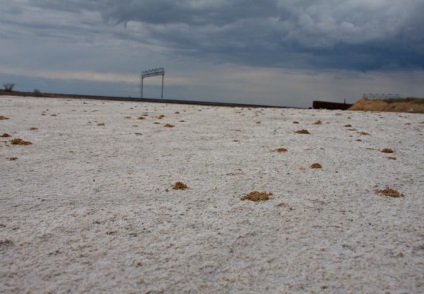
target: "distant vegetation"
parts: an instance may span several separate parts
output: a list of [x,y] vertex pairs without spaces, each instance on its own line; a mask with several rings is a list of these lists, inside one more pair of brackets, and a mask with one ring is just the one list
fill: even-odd
[[12,92],[15,85],[14,83],[7,83],[3,84],[3,87],[4,91],[8,92]]
[[33,92],[35,96],[42,96],[42,92],[38,89],[34,89],[34,90]]

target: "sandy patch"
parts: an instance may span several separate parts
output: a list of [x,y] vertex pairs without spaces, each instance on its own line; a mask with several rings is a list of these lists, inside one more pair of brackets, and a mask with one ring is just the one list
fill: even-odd
[[364,98],[362,98],[349,108],[349,110],[375,111],[392,112],[399,112],[420,113],[424,113],[424,103],[419,103],[421,104],[410,102],[396,102],[390,103],[383,101],[375,100],[371,100]]
[[[360,293],[424,293],[424,146],[424,120],[421,114],[285,109],[257,109],[44,98],[26,98],[1,96],[1,114],[12,119],[0,121],[0,131],[33,143],[28,146],[12,146],[9,138],[0,138],[0,293],[88,293],[230,293]],[[250,191],[273,191],[268,200],[255,202],[239,200]],[[176,128],[168,129],[154,124],[162,114]],[[389,197],[376,194],[387,187],[396,191],[404,197]],[[396,160],[389,160],[381,150],[389,147],[396,151]],[[179,180],[190,188],[176,191],[170,187]],[[311,135],[298,135],[299,126],[307,128]],[[283,154],[274,151],[279,145],[290,151]],[[314,161],[325,168],[317,170],[309,168]],[[343,125],[353,125],[359,132],[348,131]],[[127,117],[142,117],[146,120],[123,119]],[[361,136],[362,131],[372,136]]]

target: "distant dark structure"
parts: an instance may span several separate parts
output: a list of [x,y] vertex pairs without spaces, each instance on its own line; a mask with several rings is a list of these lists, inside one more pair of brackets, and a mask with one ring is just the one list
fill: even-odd
[[324,101],[313,101],[313,109],[320,109],[339,110],[346,110],[350,108],[354,104],[340,103]]

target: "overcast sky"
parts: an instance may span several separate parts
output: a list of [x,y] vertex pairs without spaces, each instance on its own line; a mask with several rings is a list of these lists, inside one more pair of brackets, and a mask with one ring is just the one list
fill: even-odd
[[[15,82],[16,90],[108,95],[139,97],[140,93],[139,72],[150,68],[165,67],[165,98],[265,104],[302,107],[308,107],[316,100],[355,102],[364,93],[397,93],[403,96],[424,96],[424,0],[186,0],[0,0],[0,83]],[[160,97],[160,77],[145,79],[145,97]]]

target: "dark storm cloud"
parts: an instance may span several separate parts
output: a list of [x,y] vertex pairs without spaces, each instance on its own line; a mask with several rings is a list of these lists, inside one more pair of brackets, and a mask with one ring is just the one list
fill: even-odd
[[109,5],[110,1],[106,0],[107,1],[97,0],[70,0],[66,1],[44,0],[32,0],[32,5],[42,8],[46,9],[50,9],[59,11],[74,12],[80,12],[84,10],[93,10],[93,11],[106,9]]
[[[126,25],[128,33],[119,32],[116,36],[140,42],[152,42],[190,54],[212,59],[218,62],[236,62],[255,66],[361,70],[424,68],[424,21],[422,15],[424,11],[423,1],[409,0],[402,1],[388,0],[369,1],[361,0],[318,0],[314,1],[298,0],[235,0],[231,1],[211,0],[146,0],[142,1],[128,0],[78,0],[68,1],[34,0],[32,4],[45,9],[78,13],[83,11],[98,12],[108,24]],[[143,39],[128,28],[133,24],[139,25],[139,30],[143,30]]]
[[155,24],[163,24],[182,23],[192,25],[212,25],[221,26],[228,25],[243,19],[259,19],[268,17],[275,14],[276,16],[277,5],[275,0],[262,0],[259,5],[257,0],[210,1],[165,0],[159,1],[156,0],[136,1],[125,0],[120,2],[114,2],[103,14],[105,18],[114,20],[118,22],[137,21],[145,22]]

